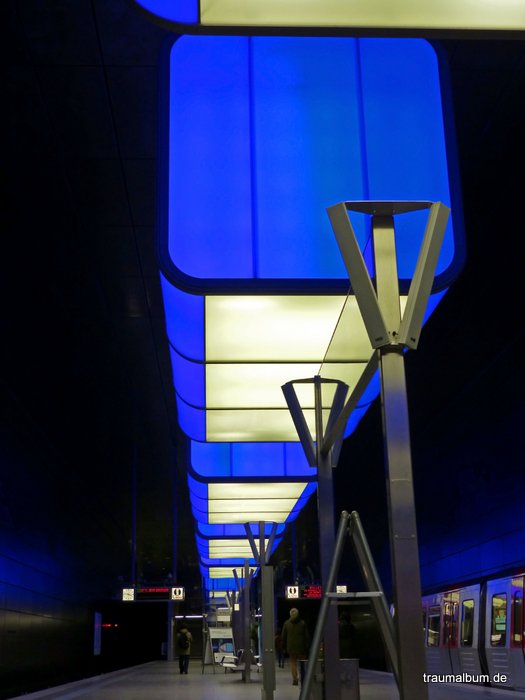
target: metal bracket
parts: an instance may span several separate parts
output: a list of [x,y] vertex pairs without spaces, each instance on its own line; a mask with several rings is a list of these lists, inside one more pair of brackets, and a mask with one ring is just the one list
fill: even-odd
[[414,350],[417,346],[423,322],[424,315],[430,294],[441,247],[450,213],[450,209],[441,203],[434,203],[431,207],[423,240],[414,275],[410,287],[406,306],[399,330],[399,342]]
[[364,371],[361,375],[348,400],[336,418],[332,423],[328,422],[322,447],[323,454],[327,454],[329,451],[343,435],[348,419],[368,385],[378,367],[378,357],[375,352],[370,359]]
[[389,344],[390,340],[385,322],[378,302],[376,293],[371,280],[353,228],[347,213],[348,203],[343,202],[327,208],[327,212],[342,255],[361,314],[372,346],[376,348]]
[[245,531],[257,566],[263,566],[268,565],[273,544],[277,531],[278,524],[274,522],[271,523],[271,529],[267,546],[265,546],[265,522],[258,522],[258,528],[259,548],[257,548],[256,541],[251,529],[250,523],[244,523]]
[[[378,348],[390,345],[399,345],[413,349],[417,347],[425,312],[430,294],[441,247],[449,216],[451,210],[440,202],[341,202],[326,209],[343,258],[351,283],[372,347]],[[373,230],[380,230],[382,221],[392,219],[395,215],[429,208],[429,214],[415,272],[410,286],[406,308],[398,328],[389,329],[385,316],[389,316],[387,308],[383,308],[375,289],[369,274],[348,214],[348,210],[372,215]]]
[[[339,418],[343,410],[346,397],[349,387],[343,381],[324,378],[317,375],[315,377],[290,381],[283,385],[282,389],[308,463],[312,467],[318,466],[318,456],[317,451],[326,456],[333,447],[332,458],[332,466],[336,466],[342,443],[345,424],[341,425]],[[316,432],[315,442],[310,432],[294,386],[296,384],[313,384],[315,392]],[[322,403],[320,394],[322,384],[337,384],[325,431],[322,430]],[[331,435],[331,446],[326,447],[326,435]]]

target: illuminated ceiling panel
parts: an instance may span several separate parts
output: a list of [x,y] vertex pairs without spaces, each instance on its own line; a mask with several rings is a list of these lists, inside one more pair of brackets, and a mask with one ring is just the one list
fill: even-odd
[[209,483],[199,482],[188,476],[188,481],[193,514],[197,521],[211,525],[240,524],[263,521],[279,523],[284,523],[294,518],[299,507],[308,499],[315,487],[315,484],[306,482],[235,482]]
[[[206,540],[197,536],[197,549],[200,557],[200,561],[203,566],[211,567],[222,566],[238,567],[244,565],[246,561],[253,567],[256,563],[249,541],[246,539],[220,539]],[[278,538],[272,541],[271,551],[274,552],[282,539]],[[265,541],[265,552],[269,546],[270,542],[267,538]],[[256,542],[257,550],[259,546],[259,540],[257,537]]]
[[[238,296],[206,296],[205,319],[206,357],[209,362],[304,362],[317,362],[323,357],[336,324],[343,309],[346,296],[307,296],[278,295]],[[356,304],[346,310],[347,320],[353,330],[355,341],[361,344],[363,357],[369,356],[370,348],[367,334]],[[243,328],[243,334],[238,333],[239,328]],[[347,349],[340,357],[346,357]]]
[[301,445],[297,443],[204,443],[189,441],[188,452],[189,471],[197,480],[216,479],[241,479],[254,478],[273,481],[285,478],[299,480],[312,479],[312,469],[307,462]]
[[[274,521],[281,527],[295,518],[315,489],[314,474],[290,447],[298,439],[280,385],[317,374],[355,386],[372,352],[326,212],[327,206],[350,199],[443,201],[460,213],[448,180],[454,164],[447,156],[438,59],[425,41],[304,37],[182,36],[166,52],[165,121],[162,128],[160,188],[160,254],[165,312],[180,427],[192,441],[188,481],[202,569],[208,587],[231,587],[231,564],[246,554],[245,522]],[[401,294],[407,294],[425,227],[424,214],[403,215],[395,226]],[[461,217],[449,224],[439,261],[430,312],[455,276],[462,262]],[[379,390],[375,376],[348,421],[347,435],[354,429]],[[364,214],[352,219],[363,254],[370,268],[370,227]],[[314,433],[312,386],[299,390],[310,429]],[[222,550],[216,541],[221,537],[229,541]],[[327,413],[331,395],[323,395]]]
[[[249,559],[253,558],[253,555],[250,544],[248,540],[217,539],[208,542],[208,546],[209,556],[212,558],[238,558]],[[268,544],[268,540],[265,540],[265,548]]]
[[[328,205],[349,199],[419,199],[451,202],[438,59],[428,43],[418,40],[404,40],[296,37],[182,37],[173,43],[167,62],[164,176],[161,180],[161,255],[163,289],[180,426],[193,440],[213,442],[268,442],[295,441],[297,437],[280,389],[285,382],[319,374],[355,385],[372,352],[354,297],[346,301],[349,281],[325,210]],[[407,292],[424,230],[424,214],[402,216],[395,228],[401,291]],[[438,265],[434,293],[447,288],[463,260],[456,222],[449,224]],[[368,256],[369,226],[365,216],[352,221],[364,254]],[[304,399],[309,424],[313,427],[312,397]],[[344,306],[343,316],[336,339],[330,342]],[[359,423],[359,411],[350,422],[347,434]]]
[[[267,547],[272,535],[272,552],[277,547],[285,531],[285,523],[294,519],[314,489],[315,471],[307,464],[300,444],[266,444],[252,443],[236,444],[214,443],[197,443],[190,441],[188,453],[189,466],[188,483],[193,514],[196,520],[196,539],[201,565],[205,567],[224,565],[239,566],[247,558],[253,566],[255,562],[245,529],[245,523],[249,523],[250,530],[258,547],[260,522],[258,518],[264,514],[264,534]],[[230,508],[223,508],[226,494]],[[217,496],[220,502],[218,506],[211,500]],[[232,504],[239,512],[232,515]]]
[[134,0],[135,4],[166,22],[174,24],[195,24],[204,27],[212,26],[241,27],[245,29],[257,27],[278,27],[287,28],[306,27],[347,28],[359,30],[385,30],[395,33],[407,34],[411,30],[419,33],[456,30],[467,32],[482,30],[516,31],[525,29],[525,11],[522,3],[516,0],[491,0],[473,5],[470,0],[397,0],[394,5],[390,0],[325,0],[321,3],[317,0]]
[[[232,574],[232,567],[224,566],[218,566],[216,567],[209,567],[207,570],[207,575],[212,579],[230,579],[234,582],[234,578]],[[242,572],[242,568],[237,566],[236,570],[239,578],[244,578],[241,576]]]

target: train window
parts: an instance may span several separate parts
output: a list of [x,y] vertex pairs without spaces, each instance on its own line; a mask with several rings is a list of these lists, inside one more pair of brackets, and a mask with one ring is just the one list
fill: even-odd
[[506,619],[507,596],[505,593],[500,593],[492,596],[491,623],[491,646],[505,646],[506,640],[507,618]]
[[441,610],[439,606],[434,606],[429,608],[428,616],[427,635],[427,647],[435,647],[439,646],[440,640],[440,630]]
[[521,591],[519,592],[515,592],[513,598],[513,638],[515,642],[521,643],[524,632],[523,625],[523,595]]
[[473,643],[474,627],[474,620],[475,604],[473,599],[462,601],[461,618],[461,635],[460,644],[464,647],[472,647]]

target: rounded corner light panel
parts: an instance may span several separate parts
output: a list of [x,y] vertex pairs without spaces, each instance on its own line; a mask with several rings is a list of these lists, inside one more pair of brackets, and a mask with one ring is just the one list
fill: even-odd
[[380,29],[406,35],[411,32],[423,34],[427,31],[461,31],[486,30],[513,31],[525,29],[525,14],[522,3],[512,0],[500,0],[493,2],[476,4],[475,12],[472,11],[472,3],[467,0],[435,0],[431,3],[420,0],[397,0],[394,6],[386,0],[355,0],[351,3],[346,0],[286,0],[134,0],[134,4],[150,15],[168,25],[176,31],[182,24],[196,29],[210,27],[252,28],[263,27],[289,28],[300,27],[325,28],[350,28],[364,32]]
[[[294,442],[298,439],[280,387],[286,382],[319,374],[354,386],[373,353],[353,296],[348,296],[349,282],[326,211],[328,206],[346,200],[439,200],[452,208],[453,220],[449,221],[435,276],[431,309],[457,274],[463,261],[462,229],[454,153],[449,153],[441,93],[439,61],[432,46],[424,40],[261,36],[183,36],[174,40],[166,56],[161,150],[159,246],[163,295],[180,426],[192,440],[206,442]],[[401,295],[407,292],[425,228],[424,214],[415,213],[396,218],[396,242]],[[369,243],[369,224],[365,214],[352,221],[366,260]],[[341,314],[348,331],[345,342],[326,354]],[[301,397],[307,420],[313,425],[313,393]],[[367,406],[350,421],[347,433],[354,429]]]

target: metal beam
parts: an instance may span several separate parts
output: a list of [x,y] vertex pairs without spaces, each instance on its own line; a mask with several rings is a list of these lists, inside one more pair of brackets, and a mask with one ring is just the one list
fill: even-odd
[[340,381],[336,381],[337,386],[330,411],[322,442],[321,449],[323,455],[328,453],[332,448],[331,457],[331,463],[333,467],[337,466],[339,456],[343,441],[344,433],[344,426],[328,450],[325,449],[326,437],[332,431],[333,427],[337,422],[342,412],[349,389],[348,385]]
[[407,302],[399,330],[399,342],[413,349],[417,347],[427,305],[432,288],[434,277],[447,224],[450,213],[450,209],[441,203],[433,203],[430,209],[426,228],[415,271],[410,287]]
[[[335,540],[334,505],[332,467],[331,455],[322,453],[323,433],[322,394],[322,379],[318,375],[314,380],[316,429],[317,491],[320,546],[321,581],[324,591],[329,590],[331,565],[334,554]],[[339,663],[339,641],[337,608],[330,608],[327,613],[327,624],[324,629],[323,644],[325,659],[335,659],[337,663],[325,663],[324,672],[324,686],[325,698],[332,700],[339,700],[341,691],[340,686]],[[316,660],[311,658],[311,663]]]
[[250,523],[244,523],[245,532],[250,545],[251,550],[256,563],[257,565],[259,562],[259,552],[256,545],[255,538],[251,530]]
[[329,207],[327,211],[346,268],[349,276],[352,289],[361,312],[362,316],[372,347],[376,348],[388,343],[389,339],[388,333],[377,298],[376,293],[373,286],[353,228],[347,213],[346,203],[343,202]]
[[367,387],[378,367],[378,358],[377,353],[374,353],[368,363],[351,393],[349,398],[337,418],[326,431],[325,437],[323,441],[322,450],[323,454],[327,454],[334,446],[337,440],[341,438],[344,432],[349,417],[351,413],[357,405],[359,400]]
[[282,388],[288,407],[309,466],[316,467],[316,451],[313,440],[311,435],[293,385],[295,382],[287,382]]

